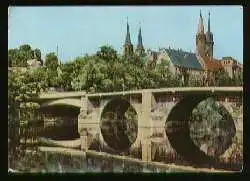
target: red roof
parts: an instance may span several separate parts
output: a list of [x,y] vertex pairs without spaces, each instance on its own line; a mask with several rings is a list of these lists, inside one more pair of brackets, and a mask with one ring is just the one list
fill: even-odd
[[203,59],[205,64],[206,69],[219,69],[223,68],[223,67],[220,61],[216,59],[208,57],[204,57]]

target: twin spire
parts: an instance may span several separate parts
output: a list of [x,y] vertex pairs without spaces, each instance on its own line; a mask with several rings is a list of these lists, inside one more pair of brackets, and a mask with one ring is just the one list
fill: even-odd
[[[197,34],[204,34],[204,27],[202,14],[200,9],[200,15],[198,27],[198,31]],[[206,31],[210,33],[210,10],[208,14],[209,15],[208,22],[208,31]]]
[[[144,49],[143,46],[142,40],[141,25],[140,26],[138,34],[137,49]],[[129,26],[128,21],[128,17],[127,20],[127,30],[125,42],[125,45],[132,45],[130,35]]]
[[199,19],[198,30],[196,37],[196,43],[197,53],[202,56],[206,56],[213,57],[213,47],[214,43],[213,39],[213,35],[210,28],[210,12],[207,14],[209,15],[208,20],[208,28],[206,33],[204,33],[204,29],[203,18],[200,10],[200,15]]

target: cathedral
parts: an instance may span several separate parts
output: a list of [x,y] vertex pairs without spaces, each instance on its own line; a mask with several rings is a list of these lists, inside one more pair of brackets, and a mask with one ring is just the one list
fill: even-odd
[[202,78],[206,80],[212,79],[213,75],[215,71],[225,70],[228,74],[231,77],[243,71],[243,65],[233,58],[228,56],[220,59],[215,59],[213,55],[214,41],[210,23],[210,11],[209,13],[208,24],[208,28],[205,33],[203,18],[201,12],[200,12],[198,25],[198,29],[196,35],[196,52],[187,52],[180,49],[164,48],[160,48],[157,52],[149,49],[145,50],[143,46],[142,38],[141,27],[139,28],[137,45],[135,51],[131,41],[130,36],[129,25],[127,21],[127,30],[125,42],[123,46],[123,54],[126,58],[135,55],[146,58],[146,65],[153,66],[159,63],[163,60],[169,61],[169,68],[172,73],[182,75],[184,81],[188,79],[191,76],[198,78]]

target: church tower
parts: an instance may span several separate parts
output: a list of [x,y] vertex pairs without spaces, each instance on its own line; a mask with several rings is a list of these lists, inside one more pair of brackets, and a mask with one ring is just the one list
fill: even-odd
[[206,35],[204,33],[204,29],[203,18],[200,10],[200,16],[199,20],[198,29],[196,36],[196,51],[197,55],[202,56],[200,57],[204,57],[206,52]]
[[135,51],[136,53],[136,55],[141,56],[143,55],[145,51],[143,45],[142,40],[141,27],[139,29],[138,38],[137,47]]
[[208,31],[206,33],[206,55],[211,58],[213,58],[213,45],[214,47],[213,35],[211,31],[210,30],[210,12],[209,12],[208,27]]
[[128,20],[127,21],[127,31],[126,35],[125,44],[123,46],[124,55],[125,57],[129,57],[133,55],[133,46],[131,42],[130,35]]

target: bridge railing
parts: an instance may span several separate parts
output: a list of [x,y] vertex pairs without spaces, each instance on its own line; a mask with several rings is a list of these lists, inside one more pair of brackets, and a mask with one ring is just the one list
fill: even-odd
[[84,95],[85,95],[91,98],[91,97],[114,96],[130,95],[141,94],[144,92],[160,93],[167,92],[173,92],[171,93],[180,92],[243,92],[243,87],[170,87],[172,88],[168,88],[148,89],[135,90],[125,91],[119,91],[109,92],[97,93],[93,93],[89,94],[84,91],[74,91],[70,92],[54,91],[45,92],[41,93],[40,98],[41,99],[51,99],[56,98],[75,97],[80,97]]

